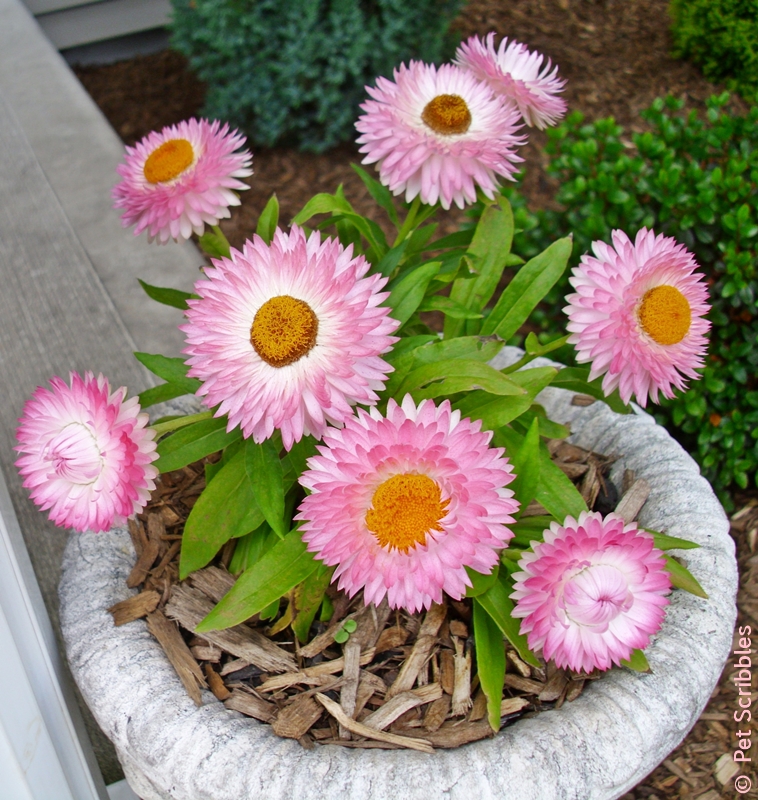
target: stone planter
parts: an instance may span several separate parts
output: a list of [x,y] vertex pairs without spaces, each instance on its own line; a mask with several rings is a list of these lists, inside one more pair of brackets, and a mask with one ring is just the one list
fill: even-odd
[[[116,629],[106,608],[131,594],[124,582],[136,557],[126,530],[71,536],[66,550],[60,587],[62,628],[72,672],[88,705],[116,748],[129,783],[143,800],[310,800],[350,796],[351,800],[472,800],[517,796],[531,800],[608,800],[619,797],[648,774],[685,737],[706,704],[731,647],[737,579],[734,549],[724,512],[694,462],[648,414],[617,416],[601,402],[585,407],[571,406],[571,393],[549,388],[539,397],[552,419],[571,424],[573,442],[606,454],[619,454],[610,477],[619,486],[625,467],[651,482],[652,493],[640,516],[641,524],[698,542],[702,548],[685,552],[685,561],[711,598],[704,600],[680,591],[675,592],[663,627],[646,652],[653,672],[645,676],[618,668],[594,683],[574,702],[507,727],[494,738],[430,755],[400,750],[352,750],[335,746],[319,746],[308,752],[295,742],[278,738],[267,726],[228,710],[207,691],[200,709],[190,700],[161,649],[141,620]],[[506,347],[500,366],[515,359],[519,352]]]

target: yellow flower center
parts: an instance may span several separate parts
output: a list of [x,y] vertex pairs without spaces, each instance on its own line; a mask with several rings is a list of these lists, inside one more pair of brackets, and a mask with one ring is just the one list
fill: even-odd
[[145,178],[150,184],[162,183],[170,181],[177,177],[194,162],[194,152],[191,143],[184,139],[173,139],[165,142],[149,155],[143,169]]
[[423,122],[435,132],[444,135],[463,134],[469,129],[472,119],[469,109],[464,99],[458,95],[442,94],[433,98],[425,107],[421,115]]
[[673,345],[679,343],[685,336],[690,328],[691,320],[691,312],[689,303],[683,294],[673,286],[663,285],[649,290],[644,296],[638,311],[638,320],[644,331],[657,343],[663,345]]
[[257,354],[267,363],[273,367],[279,368],[295,362],[308,353],[315,346],[318,330],[318,319],[307,302],[285,295],[272,298],[264,303],[255,315],[250,334],[250,341]]
[[449,500],[442,501],[439,487],[435,481],[425,475],[406,473],[395,475],[385,481],[375,490],[372,500],[372,506],[366,513],[365,521],[368,528],[375,536],[381,546],[398,549],[404,553],[418,544],[425,544],[427,532],[432,530],[439,531],[443,530],[439,523],[446,513]]

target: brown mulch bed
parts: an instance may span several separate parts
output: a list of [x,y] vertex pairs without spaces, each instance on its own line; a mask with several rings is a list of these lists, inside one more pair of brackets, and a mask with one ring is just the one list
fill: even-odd
[[[492,0],[471,0],[456,25],[463,36],[494,31],[522,41],[551,57],[568,83],[565,95],[570,109],[580,109],[590,120],[610,115],[633,130],[643,128],[638,113],[656,97],[669,93],[685,98],[692,107],[699,107],[708,96],[722,89],[707,82],[692,65],[671,59],[666,0],[515,0],[507,4]],[[204,89],[178,55],[168,52],[103,67],[77,67],[77,74],[126,143],[132,143],[150,131],[199,113]],[[673,800],[678,797],[705,800],[736,796],[730,771],[738,726],[733,719],[737,693],[728,664],[703,716],[681,746],[623,800]],[[271,193],[276,191],[282,208],[282,221],[292,218],[314,192],[331,191],[344,182],[346,195],[362,213],[370,207],[362,185],[348,164],[360,159],[355,147],[348,144],[320,156],[283,149],[256,149],[251,190],[243,194],[243,206],[222,226],[234,245],[239,246],[254,228],[257,216]],[[735,497],[736,509],[731,532],[736,541],[742,587],[738,598],[739,624],[758,629],[757,551],[758,501],[755,493]],[[544,176],[544,135],[531,130],[529,143],[522,154],[526,157],[526,179],[521,187],[532,207],[551,204],[555,187]],[[758,744],[750,754],[755,765]]]

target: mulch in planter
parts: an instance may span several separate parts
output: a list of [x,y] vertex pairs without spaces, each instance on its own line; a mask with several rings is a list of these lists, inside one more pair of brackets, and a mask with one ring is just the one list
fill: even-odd
[[[290,605],[283,601],[275,619],[263,622],[257,616],[231,629],[195,635],[194,629],[231,587],[236,578],[227,571],[234,547],[233,539],[210,566],[178,582],[179,549],[184,521],[205,485],[203,461],[163,475],[148,507],[129,527],[138,558],[126,584],[140,592],[110,608],[117,626],[144,616],[190,695],[199,706],[202,688],[209,688],[227,707],[269,724],[279,736],[296,739],[307,749],[318,743],[358,747],[409,748],[425,752],[456,746],[494,735],[487,719],[486,700],[477,675],[470,600],[445,602],[420,615],[390,610],[385,601],[377,607],[364,605],[361,592],[352,599],[332,586],[327,590],[335,611],[329,620],[312,624],[309,641],[301,646],[292,635]],[[543,661],[538,669],[527,664],[506,645],[507,671],[500,712],[502,725],[576,699],[588,681],[600,677],[602,673],[578,674]],[[649,493],[650,486],[627,470],[621,500],[607,477],[613,458],[599,455],[558,439],[548,442],[555,462],[578,487],[590,508],[606,513],[614,509],[628,521],[635,520]],[[524,510],[526,517],[548,513],[535,501]],[[595,402],[580,395],[576,404]]]

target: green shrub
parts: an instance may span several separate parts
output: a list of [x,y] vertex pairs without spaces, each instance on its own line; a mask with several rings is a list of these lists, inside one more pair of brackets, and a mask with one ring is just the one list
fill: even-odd
[[[758,485],[758,197],[758,108],[753,107],[747,116],[736,116],[725,111],[729,95],[710,98],[704,119],[693,112],[678,115],[683,103],[672,98],[657,100],[643,115],[652,130],[628,138],[612,118],[585,125],[580,114],[572,114],[563,125],[549,131],[550,174],[561,182],[556,198],[565,210],[530,213],[509,189],[522,230],[515,241],[514,250],[529,257],[546,243],[573,230],[575,237],[574,264],[596,239],[609,241],[612,228],[624,230],[631,238],[642,225],[676,238],[692,250],[707,277],[712,307],[710,345],[702,380],[691,382],[687,393],[661,403],[658,416],[692,453],[723,499],[729,486]],[[564,281],[551,298],[558,308],[569,285]],[[545,327],[554,326],[555,311],[544,315]]]
[[715,81],[725,81],[732,89],[753,94],[758,88],[758,0],[672,0],[670,10],[673,21],[672,31],[675,45],[675,56],[689,59],[700,66],[705,76]]
[[207,84],[205,116],[222,119],[244,130],[255,145],[286,144],[317,152],[356,136],[354,125],[366,87],[379,75],[391,76],[394,67],[412,58],[439,63],[449,52],[446,30],[464,0],[334,0],[173,0],[172,46],[184,54],[199,77]]

